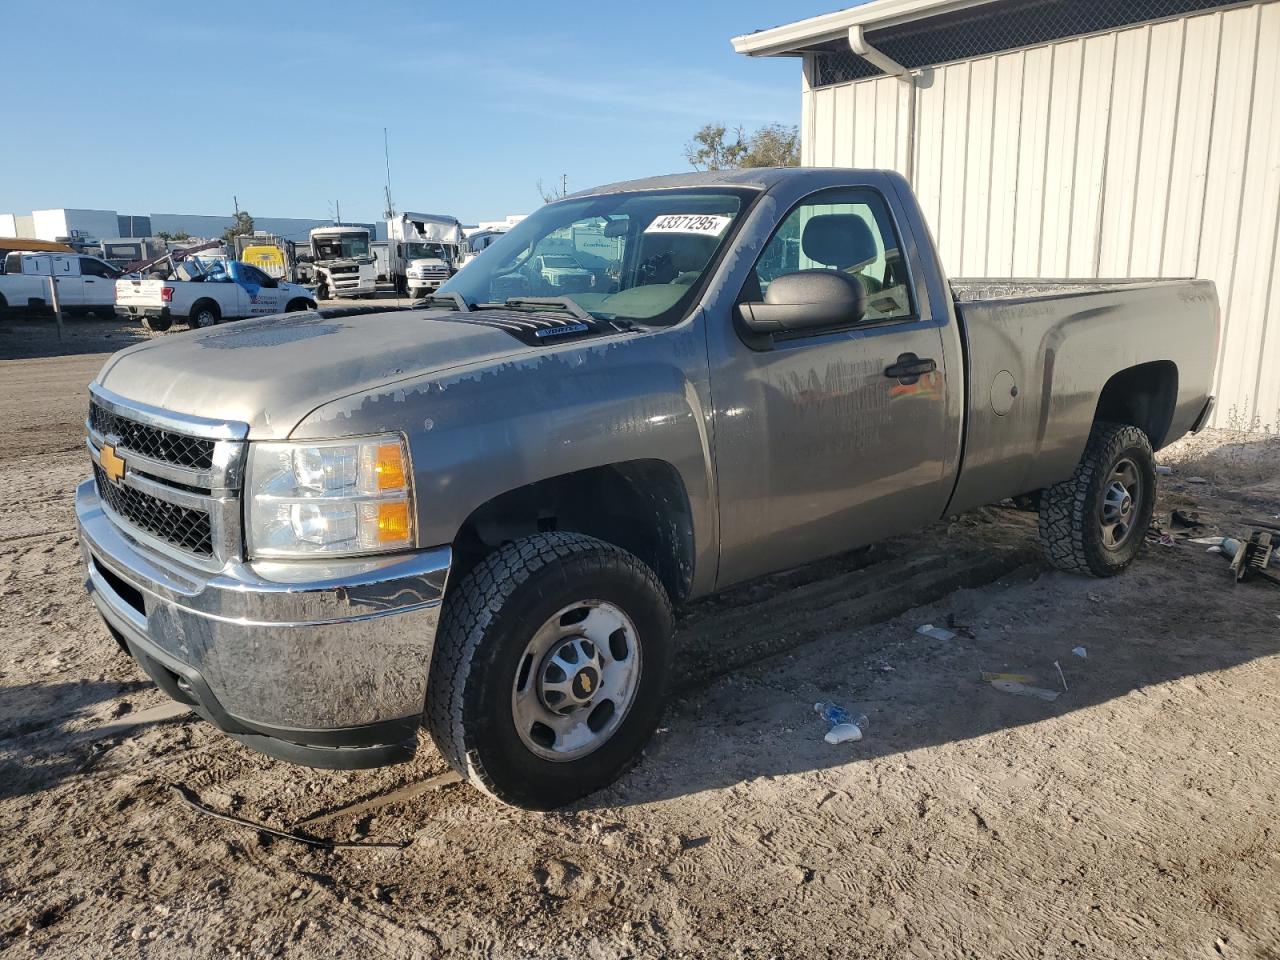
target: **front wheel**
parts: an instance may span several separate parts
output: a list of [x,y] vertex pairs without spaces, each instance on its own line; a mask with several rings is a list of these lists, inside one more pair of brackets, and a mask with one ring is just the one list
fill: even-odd
[[1039,537],[1044,554],[1052,565],[1066,571],[1105,577],[1119,574],[1133,562],[1142,546],[1154,510],[1156,495],[1156,474],[1151,444],[1145,433],[1135,426],[1101,422],[1094,424],[1086,449],[1072,477],[1043,491],[1040,504]]
[[514,541],[484,559],[447,598],[432,660],[425,717],[432,739],[450,764],[479,788],[503,802],[539,810],[560,806],[609,785],[636,760],[659,720],[671,661],[672,610],[667,595],[652,570],[631,554],[605,542],[577,534],[546,533]]

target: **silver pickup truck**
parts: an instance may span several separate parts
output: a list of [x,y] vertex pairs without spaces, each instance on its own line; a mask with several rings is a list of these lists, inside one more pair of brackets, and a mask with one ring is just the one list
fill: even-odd
[[[358,315],[289,314],[152,341],[113,355],[90,388],[87,444],[94,471],[75,496],[90,593],[115,639],[166,692],[250,747],[306,765],[349,769],[400,761],[413,754],[422,724],[450,763],[475,785],[509,804],[556,806],[607,785],[634,761],[657,723],[672,662],[672,606],[733,584],[902,533],[961,510],[1015,496],[1038,506],[1046,557],[1061,569],[1104,577],[1123,571],[1140,551],[1157,492],[1152,452],[1205,422],[1218,335],[1215,287],[1205,281],[948,281],[907,183],[892,172],[833,169],[767,169],[674,176],[607,186],[541,207],[415,309]],[[548,284],[539,263],[569,255],[590,275],[571,294]]]

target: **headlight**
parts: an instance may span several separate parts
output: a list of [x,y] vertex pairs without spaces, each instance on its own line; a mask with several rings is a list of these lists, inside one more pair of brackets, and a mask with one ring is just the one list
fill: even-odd
[[411,547],[413,510],[409,459],[402,437],[395,435],[321,442],[252,442],[246,486],[249,493],[248,518],[248,548],[251,557],[341,556],[392,551]]

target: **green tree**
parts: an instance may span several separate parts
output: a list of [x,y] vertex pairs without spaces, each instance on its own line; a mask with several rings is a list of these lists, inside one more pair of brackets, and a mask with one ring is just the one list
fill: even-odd
[[695,169],[712,171],[735,168],[741,165],[741,161],[745,148],[742,138],[742,128],[737,129],[732,140],[727,139],[727,127],[721,123],[708,123],[698,130],[691,141],[685,146],[685,157]]
[[185,231],[180,231],[175,232],[161,231],[155,234],[156,238],[166,241],[185,241],[191,239],[189,234]]
[[234,216],[234,221],[232,226],[223,231],[223,240],[229,245],[234,245],[235,237],[252,234],[255,228],[254,221],[251,215],[245,211],[238,211]]
[[752,134],[747,143],[747,148],[741,162],[741,167],[798,166],[800,161],[800,142],[798,128],[778,123],[773,123],[761,127]]
[[799,133],[797,127],[776,123],[765,125],[747,137],[742,127],[736,128],[730,136],[725,124],[709,123],[700,128],[685,148],[685,157],[696,170],[714,170],[770,166],[796,166],[799,162]]

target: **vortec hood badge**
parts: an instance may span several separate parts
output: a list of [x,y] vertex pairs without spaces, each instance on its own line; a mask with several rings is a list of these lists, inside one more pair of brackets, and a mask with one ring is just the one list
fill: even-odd
[[124,459],[117,454],[114,447],[109,444],[104,444],[99,453],[98,463],[100,467],[111,482],[117,485],[121,483],[125,472],[126,464]]

